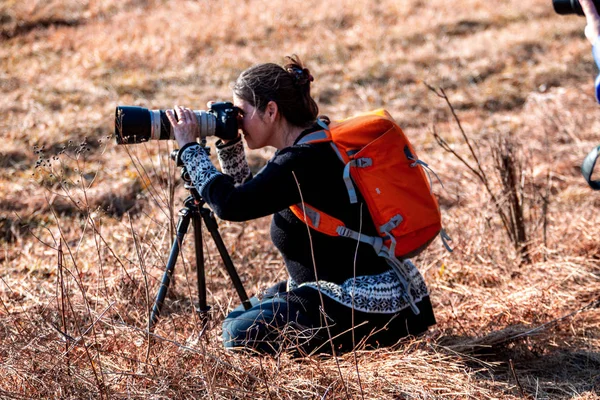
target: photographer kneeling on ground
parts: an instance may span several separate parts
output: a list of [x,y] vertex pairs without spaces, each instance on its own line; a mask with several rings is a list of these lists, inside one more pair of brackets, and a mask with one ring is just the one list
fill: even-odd
[[[368,245],[349,238],[327,235],[311,229],[293,213],[290,207],[304,202],[344,222],[351,228],[366,235],[379,235],[368,211],[361,208],[362,196],[358,193],[359,202],[352,204],[348,201],[348,191],[343,178],[344,166],[328,143],[298,143],[307,134],[323,130],[322,122],[317,119],[318,107],[309,92],[313,78],[295,55],[284,67],[269,63],[255,65],[242,73],[236,81],[233,91],[233,104],[240,108],[239,126],[250,150],[273,145],[277,150],[273,157],[257,175],[251,176],[240,137],[234,140],[217,142],[217,153],[223,173],[216,170],[205,151],[197,142],[198,124],[192,110],[178,106],[166,112],[180,147],[179,156],[185,165],[197,190],[219,218],[234,221],[245,221],[273,214],[271,229],[272,240],[284,259],[289,279],[278,283],[266,291],[261,298],[252,297],[252,309],[245,310],[241,305],[228,315],[223,324],[224,345],[228,348],[249,349],[272,354],[285,350],[293,350],[301,354],[332,351],[328,343],[331,337],[336,350],[348,351],[361,342],[368,347],[393,345],[402,337],[424,333],[435,321],[427,287],[420,273],[411,263],[409,291],[408,295],[390,265]],[[420,312],[417,316],[412,308],[417,307]]]

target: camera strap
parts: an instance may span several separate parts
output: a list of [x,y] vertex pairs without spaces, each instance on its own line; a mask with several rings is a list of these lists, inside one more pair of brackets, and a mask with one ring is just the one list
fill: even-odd
[[592,180],[591,178],[595,165],[600,154],[600,145],[594,148],[586,157],[583,162],[581,166],[581,172],[583,176],[591,188],[595,190],[600,190],[600,180]]

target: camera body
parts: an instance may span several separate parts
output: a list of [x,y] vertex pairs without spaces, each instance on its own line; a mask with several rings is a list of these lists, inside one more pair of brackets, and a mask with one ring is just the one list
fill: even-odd
[[[134,106],[117,106],[115,112],[115,136],[117,144],[133,144],[145,142],[151,140],[169,140],[174,139],[172,126],[166,115],[166,110],[151,110],[146,108]],[[194,110],[193,112],[198,121],[200,138],[214,135],[222,139],[229,140],[235,139],[238,135],[238,118],[240,110],[230,102],[218,102],[211,104],[210,110]]]
[[[575,14],[582,16],[584,16],[583,10],[578,0],[553,0],[553,5],[555,12],[562,15]],[[594,6],[595,4],[596,9],[600,11],[600,0],[593,0]]]
[[240,114],[240,109],[236,107],[230,102],[217,102],[212,104],[209,113],[213,115],[216,123],[214,135],[220,138],[220,139],[231,140],[235,139],[238,135],[238,130],[239,128],[238,121]]

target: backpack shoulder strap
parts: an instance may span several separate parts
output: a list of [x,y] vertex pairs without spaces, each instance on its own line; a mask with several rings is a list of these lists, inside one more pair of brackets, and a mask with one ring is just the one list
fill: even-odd
[[317,119],[317,123],[322,129],[308,134],[301,138],[297,143],[298,144],[314,143],[327,142],[331,142],[332,140],[331,130],[330,130],[329,126],[319,119]]

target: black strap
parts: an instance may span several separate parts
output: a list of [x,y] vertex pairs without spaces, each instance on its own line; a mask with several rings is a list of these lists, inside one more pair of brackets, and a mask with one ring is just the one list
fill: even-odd
[[582,174],[589,185],[592,189],[596,190],[600,190],[600,181],[596,180],[595,181],[590,178],[592,174],[597,160],[600,154],[600,145],[595,148],[587,155],[582,164],[581,169]]

